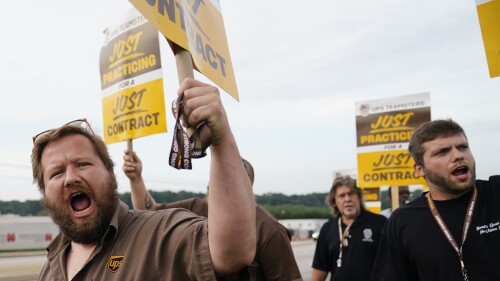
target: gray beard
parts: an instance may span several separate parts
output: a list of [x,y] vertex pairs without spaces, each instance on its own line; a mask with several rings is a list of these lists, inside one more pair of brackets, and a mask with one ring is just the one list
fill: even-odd
[[357,210],[354,208],[348,210],[344,209],[343,215],[349,218],[352,218],[356,216],[357,214]]

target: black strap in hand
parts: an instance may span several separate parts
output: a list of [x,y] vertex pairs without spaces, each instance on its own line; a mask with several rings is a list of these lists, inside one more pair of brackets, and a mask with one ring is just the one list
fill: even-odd
[[180,121],[183,114],[184,105],[183,102],[183,94],[181,94],[176,102],[174,101],[172,107],[173,111],[176,116],[176,122],[174,130],[172,145],[169,158],[169,165],[177,169],[192,169],[192,162],[191,158],[202,158],[206,156],[206,150],[210,144],[209,137],[205,135],[210,132],[208,126],[205,126],[207,122],[202,122],[197,125],[194,132],[191,137],[189,137],[182,126]]

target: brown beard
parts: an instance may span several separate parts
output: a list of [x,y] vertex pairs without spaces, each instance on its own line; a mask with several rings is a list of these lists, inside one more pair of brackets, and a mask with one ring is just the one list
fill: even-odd
[[71,212],[66,206],[62,206],[56,202],[50,202],[44,194],[42,200],[42,204],[46,207],[50,214],[54,223],[58,225],[61,232],[75,242],[82,244],[95,244],[99,242],[107,231],[109,224],[114,213],[115,206],[118,201],[117,183],[114,174],[110,174],[107,184],[105,186],[97,187],[107,191],[101,198],[95,198],[94,207],[97,211],[94,215],[95,220],[90,217],[79,219],[81,223],[77,223],[73,218]]
[[430,170],[429,170],[424,166],[425,177],[428,181],[433,183],[435,185],[440,187],[450,193],[457,194],[457,195],[462,194],[466,191],[467,191],[473,188],[475,183],[476,174],[475,169],[475,165],[470,169],[471,173],[470,186],[465,189],[465,190],[458,187],[451,182],[446,178]]

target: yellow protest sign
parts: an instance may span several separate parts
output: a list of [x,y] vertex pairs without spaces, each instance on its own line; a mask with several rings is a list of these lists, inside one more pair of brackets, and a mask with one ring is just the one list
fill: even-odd
[[379,214],[381,211],[380,189],[380,188],[376,187],[378,188],[364,188],[362,189],[363,197],[365,201],[365,206],[368,211]]
[[428,93],[424,93],[397,97],[360,102],[356,102],[356,121],[358,160],[358,185],[362,187],[399,186],[425,183],[424,179],[418,176],[413,170],[414,162],[407,150],[410,138],[414,130],[421,124],[430,120],[430,98]]
[[402,149],[400,150],[392,150],[358,154],[358,172],[360,176],[358,180],[359,184],[365,186],[383,186],[387,185],[392,186],[398,186],[405,185],[405,183],[418,184],[424,184],[423,178],[419,177],[417,173],[413,171],[413,166],[414,162],[407,149]]
[[480,26],[489,70],[490,77],[495,77],[500,76],[500,0],[476,0],[477,9]]
[[223,89],[237,100],[239,99],[234,73],[231,60],[222,16],[218,0],[195,0],[191,1],[171,0],[130,0],[131,3],[169,40],[186,50],[190,52],[196,69]]
[[118,142],[167,131],[166,115],[165,111],[158,31],[138,11],[134,9],[127,14],[125,18],[116,25],[105,30],[106,38],[105,43],[101,50],[100,57],[100,66],[102,93],[104,139],[107,144]]

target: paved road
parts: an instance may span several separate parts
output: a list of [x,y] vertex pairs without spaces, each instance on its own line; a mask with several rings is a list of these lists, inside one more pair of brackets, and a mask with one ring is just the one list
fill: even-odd
[[[43,252],[15,253],[0,253],[0,281],[35,281],[46,259],[44,250]],[[303,241],[296,241],[292,242],[292,246],[296,260],[304,280],[305,281],[309,281],[311,276],[311,267],[312,257],[314,253],[315,243],[313,240],[307,240]]]
[[44,250],[39,252],[27,252],[5,253],[0,253],[0,281],[32,281],[37,280],[37,277],[46,258]]
[[314,253],[316,244],[312,239],[309,240],[292,242],[292,247],[294,252],[295,258],[304,281],[309,281],[311,276],[312,271],[311,266]]

